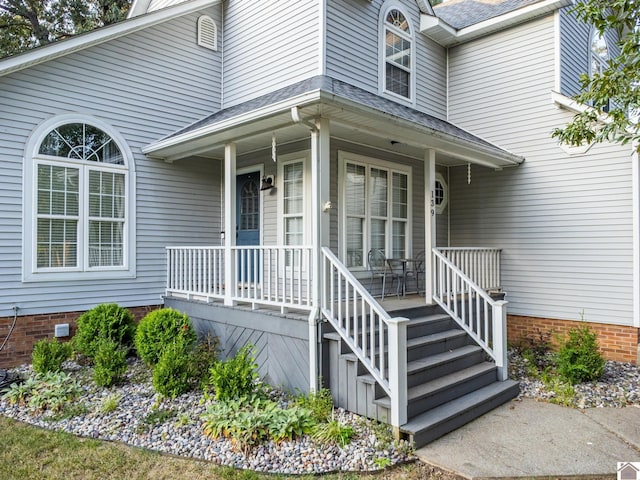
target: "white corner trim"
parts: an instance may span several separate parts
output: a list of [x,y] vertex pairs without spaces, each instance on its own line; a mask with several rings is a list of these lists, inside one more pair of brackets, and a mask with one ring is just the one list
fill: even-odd
[[634,152],[632,156],[632,204],[633,252],[632,256],[633,260],[633,326],[640,329],[640,160],[639,155],[634,147]]
[[56,58],[94,46],[167,21],[171,19],[191,13],[220,2],[222,0],[194,0],[159,10],[149,14],[136,17],[105,27],[101,28],[41,47],[4,59],[0,61],[0,77]]

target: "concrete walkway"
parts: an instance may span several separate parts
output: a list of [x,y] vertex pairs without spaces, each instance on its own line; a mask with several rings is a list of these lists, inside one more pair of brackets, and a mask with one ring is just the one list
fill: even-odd
[[585,476],[595,478],[616,478],[617,462],[640,462],[640,407],[585,409],[581,410],[525,399],[510,402],[451,433],[418,450],[417,455],[422,461],[471,479],[497,478],[568,477]]

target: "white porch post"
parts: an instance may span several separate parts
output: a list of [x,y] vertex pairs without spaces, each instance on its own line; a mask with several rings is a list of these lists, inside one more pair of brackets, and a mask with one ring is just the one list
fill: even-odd
[[[323,267],[321,248],[329,245],[330,193],[329,185],[330,173],[330,131],[329,120],[322,118],[316,121],[316,128],[311,130],[311,169],[312,185],[311,198],[312,216],[311,220],[312,224],[312,304],[315,312],[319,314],[324,287],[322,275]],[[317,381],[319,374],[319,358],[317,346],[318,341],[316,321],[309,317],[309,342],[310,346],[309,355],[310,391],[317,391]],[[314,325],[310,324],[314,321]]]
[[508,366],[507,343],[506,334],[507,330],[507,308],[506,310],[507,301],[501,300],[502,301],[497,301],[493,309],[492,327],[493,329],[493,347],[495,354],[495,360],[497,368],[498,380],[503,381],[508,379]]
[[434,193],[435,189],[435,150],[429,149],[425,153],[424,170],[424,187],[425,209],[425,303],[429,305],[433,305],[433,293],[434,289],[433,282],[433,270],[434,266],[432,250],[436,245],[436,218]]
[[225,145],[224,176],[225,226],[225,258],[224,262],[225,266],[225,279],[224,304],[230,306],[234,305],[233,296],[234,292],[236,263],[231,248],[236,245],[236,146],[233,142]]

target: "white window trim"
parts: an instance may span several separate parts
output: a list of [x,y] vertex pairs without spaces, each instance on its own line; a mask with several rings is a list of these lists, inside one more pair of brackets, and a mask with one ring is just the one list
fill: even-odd
[[[264,176],[264,165],[262,164],[252,166],[248,167],[244,167],[236,169],[236,182],[238,176],[258,171],[259,172],[258,187],[260,187],[261,180]],[[264,192],[259,190],[259,207],[260,219],[259,226],[260,230],[259,241],[259,245],[262,246],[264,237],[264,204],[263,200]],[[234,223],[237,223],[237,219],[238,218],[234,219]],[[240,191],[235,193],[239,195]]]
[[[48,119],[37,127],[29,138],[25,148],[23,160],[23,217],[22,282],[90,280],[104,279],[135,278],[136,274],[135,194],[136,176],[133,155],[124,138],[113,127],[98,119],[85,114],[65,114]],[[70,123],[83,123],[92,125],[102,130],[112,138],[122,153],[125,166],[121,167],[109,165],[108,170],[115,171],[121,168],[126,174],[126,192],[125,205],[127,220],[125,224],[123,252],[124,266],[86,268],[86,226],[81,226],[82,230],[80,237],[82,244],[77,245],[81,252],[80,257],[82,265],[72,269],[38,269],[36,253],[37,214],[34,210],[37,180],[37,163],[49,164],[53,162],[57,165],[65,164],[83,166],[88,164],[73,159],[61,160],[57,157],[38,154],[38,150],[45,137],[55,128]],[[80,219],[84,218],[82,209],[86,207],[80,202]],[[101,170],[98,164],[94,169]]]
[[312,234],[311,231],[311,202],[309,196],[311,189],[310,167],[311,155],[310,151],[304,151],[278,156],[277,160],[278,167],[277,172],[277,182],[278,187],[277,198],[277,236],[279,245],[285,246],[284,229],[284,166],[292,163],[303,162],[303,239],[302,246],[309,245]]
[[[416,53],[416,43],[415,32],[409,16],[405,10],[404,6],[396,0],[390,0],[384,3],[380,11],[378,36],[379,40],[379,94],[409,105],[415,106],[416,102],[416,64],[417,60]],[[402,33],[411,40],[411,57],[409,89],[409,97],[405,97],[396,93],[386,89],[386,41],[385,37],[386,21],[386,17],[389,11],[394,9],[399,11],[406,17],[409,27],[409,34]]]
[[[398,173],[407,175],[407,197],[406,242],[405,246],[406,252],[412,252],[413,230],[412,221],[413,215],[412,186],[413,182],[412,167],[362,155],[342,151],[338,151],[338,157],[339,205],[344,207],[346,195],[345,168],[347,163],[351,163],[365,166],[368,172],[371,167],[390,170],[389,182],[392,183],[392,173]],[[339,258],[346,264],[347,241],[346,230],[346,213],[345,208],[340,208],[339,223]],[[364,265],[360,267],[348,267],[352,271],[363,271],[367,270],[366,255],[370,248],[369,243],[369,236],[371,215],[367,209],[365,216],[365,223],[363,253]],[[390,252],[386,251],[391,248],[392,232],[392,225],[394,218],[391,213],[387,218],[388,222],[387,230],[387,245],[385,245],[385,256]],[[364,195],[368,198],[369,192],[367,187]],[[392,208],[391,203],[388,208]]]
[[441,183],[443,190],[443,202],[439,205],[435,205],[436,214],[442,214],[446,209],[448,203],[449,195],[449,187],[442,174],[437,171],[435,175],[435,180]]

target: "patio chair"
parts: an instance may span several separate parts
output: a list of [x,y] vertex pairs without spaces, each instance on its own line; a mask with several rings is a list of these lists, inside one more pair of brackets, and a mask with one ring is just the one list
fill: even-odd
[[424,250],[419,250],[414,256],[411,262],[412,268],[407,271],[407,277],[414,277],[416,280],[416,289],[419,296],[420,294],[420,277],[422,277],[424,284],[425,278],[425,254]]
[[373,285],[374,278],[382,278],[382,300],[384,300],[387,276],[391,276],[392,284],[397,279],[399,280],[400,276],[391,269],[388,266],[387,260],[383,251],[379,249],[371,249],[368,253],[367,258],[367,262],[371,277],[369,289],[371,292]]

